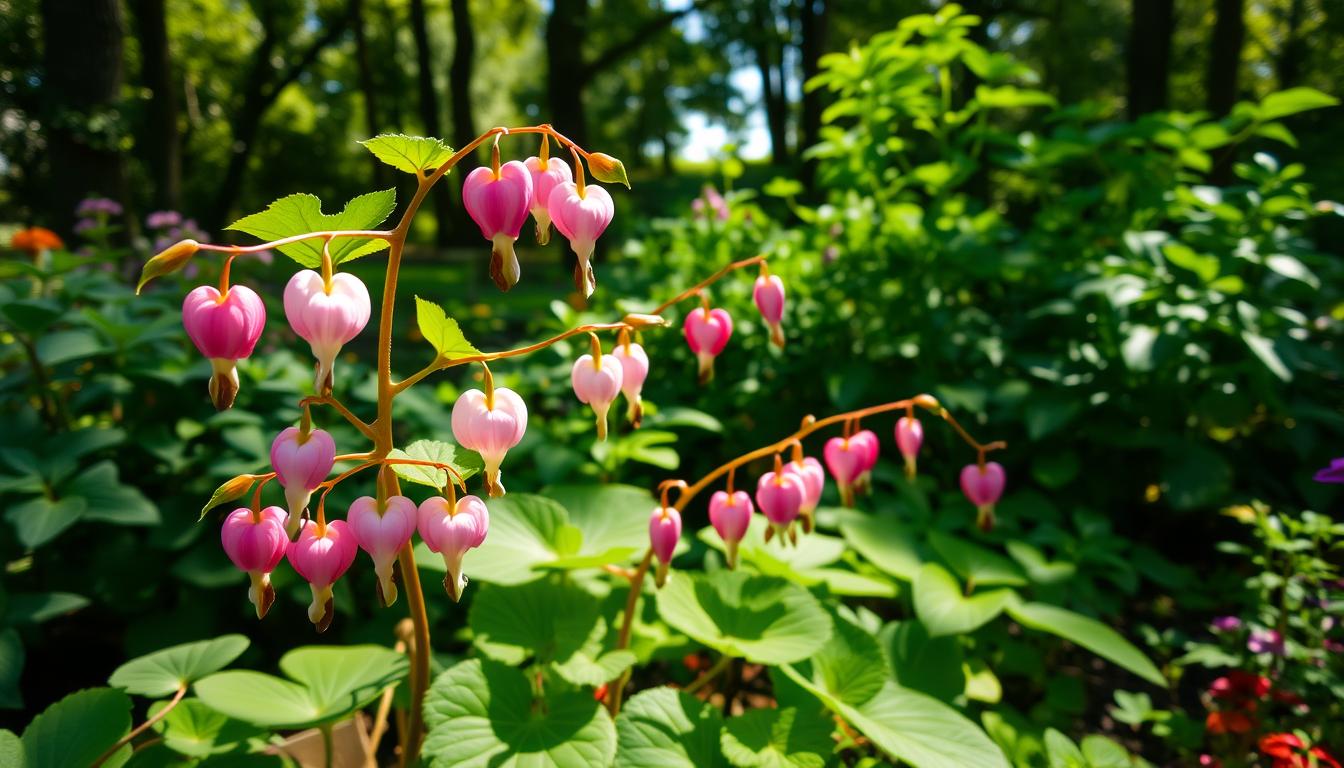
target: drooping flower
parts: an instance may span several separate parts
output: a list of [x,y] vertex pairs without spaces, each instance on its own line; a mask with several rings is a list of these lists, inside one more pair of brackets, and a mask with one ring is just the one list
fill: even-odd
[[599,342],[594,335],[592,346],[594,352],[578,357],[571,370],[571,380],[574,391],[580,401],[590,405],[595,415],[598,440],[605,440],[607,432],[607,414],[611,405],[621,392],[623,380],[623,364],[611,355],[602,355]]
[[573,178],[571,169],[564,159],[532,156],[526,159],[524,164],[530,174],[533,186],[533,193],[530,212],[535,222],[536,241],[540,245],[546,245],[550,240],[551,218],[548,207],[551,192],[558,186],[572,182]]
[[496,167],[478,167],[469,174],[463,186],[463,203],[469,214],[479,228],[483,237],[492,242],[490,275],[500,289],[506,291],[518,282],[520,269],[514,247],[533,200],[533,178],[525,165],[518,161],[510,161]]
[[1240,629],[1242,625],[1242,621],[1239,617],[1229,615],[1216,617],[1211,621],[1211,626],[1214,631],[1221,632],[1228,632]]
[[725,545],[726,560],[729,568],[735,568],[738,560],[738,545],[748,530],[754,510],[754,505],[749,495],[745,491],[737,490],[730,494],[724,490],[715,492],[709,502],[708,513],[711,523]]
[[870,430],[865,429],[855,432],[850,438],[850,446],[857,446],[861,452],[862,460],[859,474],[853,482],[854,490],[858,492],[867,493],[871,484],[871,473],[878,461],[880,454],[880,442],[876,434]]
[[1285,643],[1281,634],[1275,630],[1252,629],[1247,641],[1247,649],[1256,654],[1265,653],[1282,656],[1285,652]]
[[1330,484],[1344,484],[1344,457],[1331,460],[1330,465],[1317,471],[1314,477],[1315,482]]
[[376,499],[368,496],[360,497],[350,507],[347,516],[349,530],[359,547],[368,553],[373,559],[378,580],[378,591],[380,599],[386,607],[396,601],[397,592],[393,579],[393,565],[399,554],[409,542],[417,527],[417,506],[408,498],[400,495],[387,498],[381,510]]
[[489,397],[480,390],[473,389],[462,393],[454,405],[452,416],[452,427],[455,438],[460,445],[481,454],[485,465],[485,477],[488,493],[492,497],[505,495],[505,490],[500,478],[500,466],[508,450],[519,444],[526,431],[528,414],[524,400],[510,389],[499,387],[493,389],[493,397]]
[[840,491],[841,501],[844,506],[853,506],[853,484],[863,471],[867,457],[866,449],[863,445],[854,443],[850,438],[835,437],[828,440],[823,449],[823,454],[827,468],[835,479]]
[[577,291],[586,298],[595,290],[596,282],[595,274],[590,262],[596,241],[614,218],[614,203],[609,193],[600,186],[586,183],[581,190],[576,183],[568,182],[553,187],[547,202],[549,214],[557,229],[569,240],[571,248],[577,258],[574,275],[574,284]]
[[329,285],[317,271],[301,270],[290,279],[284,291],[284,306],[287,320],[297,335],[308,342],[317,361],[315,389],[321,396],[331,392],[335,359],[341,348],[361,332],[370,318],[371,304],[367,288],[360,279],[350,273],[335,273]]
[[208,391],[217,410],[225,410],[233,405],[239,385],[235,362],[250,356],[260,336],[266,320],[265,304],[255,292],[246,286],[234,285],[222,296],[214,286],[198,286],[187,295],[183,304],[183,322],[186,332],[202,355],[209,359],[213,370]]
[[782,538],[789,532],[794,520],[798,518],[804,499],[804,485],[802,479],[797,476],[781,471],[766,472],[759,480],[756,493],[756,503],[772,527],[765,533],[767,542],[776,533]]
[[298,427],[289,427],[282,431],[273,441],[270,451],[270,459],[278,483],[284,488],[288,511],[288,520],[285,527],[291,537],[297,532],[305,509],[310,501],[312,492],[325,480],[332,470],[336,453],[333,438],[324,430],[312,429],[305,436]]
[[783,472],[795,476],[801,481],[803,490],[803,502],[799,510],[805,534],[810,533],[814,527],[813,514],[819,503],[825,484],[825,472],[820,463],[813,457],[804,457],[800,460],[793,460],[784,465]]
[[781,324],[785,301],[785,290],[782,280],[776,275],[765,274],[763,268],[763,273],[756,279],[753,290],[753,299],[765,322],[770,329],[772,343],[781,348],[786,346]]
[[284,557],[289,541],[284,528],[285,512],[277,506],[263,508],[257,516],[248,508],[235,509],[225,520],[221,532],[221,541],[223,548],[235,567],[247,573],[250,579],[248,599],[255,607],[259,620],[264,617],[273,603],[275,594],[270,582],[270,574]]
[[645,351],[640,344],[632,342],[619,343],[610,355],[620,362],[622,369],[621,390],[628,403],[627,415],[633,427],[637,429],[641,425],[643,413],[642,402],[642,388],[649,371],[649,360]]
[[321,633],[329,627],[333,617],[332,586],[351,565],[358,551],[358,546],[345,521],[336,520],[323,525],[314,521],[305,521],[296,539],[288,544],[286,556],[294,570],[310,584],[313,599],[308,610],[309,619]]
[[730,315],[721,308],[711,309],[705,306],[688,312],[683,324],[684,336],[692,352],[697,356],[699,371],[699,380],[702,385],[713,377],[715,358],[722,352],[732,335],[733,325]]
[[895,439],[899,450],[905,461],[905,471],[907,477],[913,479],[917,471],[917,456],[923,441],[923,430],[921,422],[915,418],[907,416],[899,419],[896,424],[895,431]]
[[658,560],[658,564],[655,576],[655,583],[659,588],[665,584],[670,564],[681,535],[682,521],[679,511],[673,507],[658,506],[651,514],[649,524],[649,531],[651,547]]
[[990,461],[983,464],[971,464],[964,467],[960,475],[960,484],[966,498],[977,507],[977,525],[983,530],[990,531],[994,522],[994,507],[1001,497],[1006,484],[1006,476],[1002,466],[996,462]]
[[442,555],[447,571],[443,583],[448,594],[455,602],[459,601],[468,581],[461,567],[466,550],[478,547],[483,543],[488,533],[489,517],[487,505],[475,495],[466,495],[452,504],[442,496],[435,496],[425,500],[419,507],[417,526],[420,535],[430,550]]

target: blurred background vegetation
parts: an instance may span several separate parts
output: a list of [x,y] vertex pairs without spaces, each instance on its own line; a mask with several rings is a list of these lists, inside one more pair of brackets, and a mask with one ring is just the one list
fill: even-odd
[[[739,322],[712,387],[695,387],[693,359],[676,330],[643,334],[653,364],[646,426],[598,444],[568,388],[568,367],[583,345],[560,345],[496,371],[537,414],[527,440],[510,457],[510,490],[598,480],[652,487],[667,476],[693,477],[796,426],[799,418],[932,391],[983,436],[1008,439],[1009,491],[988,544],[1005,547],[1055,601],[1122,627],[1183,683],[1148,702],[1166,715],[1127,713],[1129,744],[1162,761],[1188,759],[1204,742],[1200,693],[1218,668],[1256,662],[1240,645],[1212,655],[1206,620],[1221,613],[1297,635],[1291,687],[1312,699],[1315,738],[1342,739],[1340,655],[1323,652],[1324,626],[1302,601],[1339,571],[1328,524],[1291,551],[1331,553],[1288,612],[1293,566],[1267,581],[1248,553],[1248,521],[1301,510],[1336,511],[1341,496],[1310,474],[1343,451],[1340,179],[1344,179],[1336,85],[1344,74],[1344,7],[1327,0],[975,0],[958,7],[912,0],[442,1],[0,0],[0,226],[50,225],[70,246],[47,261],[10,253],[0,286],[0,487],[5,608],[0,617],[0,700],[0,724],[18,725],[66,691],[103,680],[119,658],[240,626],[248,607],[211,524],[194,525],[199,506],[222,479],[263,466],[272,434],[297,419],[296,396],[312,385],[307,350],[284,325],[278,294],[294,265],[240,260],[232,274],[267,295],[272,317],[233,411],[215,415],[204,394],[208,368],[181,333],[178,305],[191,283],[215,279],[217,264],[132,297],[133,276],[158,239],[183,232],[146,221],[153,210],[180,211],[217,242],[242,238],[224,226],[287,193],[313,192],[333,211],[355,195],[399,183],[355,141],[381,132],[438,135],[459,146],[490,125],[549,121],[587,147],[622,157],[633,180],[597,257],[598,291],[589,305],[570,293],[563,243],[537,248],[523,233],[523,282],[502,297],[486,276],[487,247],[459,211],[455,172],[418,220],[399,307],[395,368],[405,376],[429,359],[410,322],[410,292],[443,302],[478,347],[495,350],[655,304],[730,260],[765,253],[790,290],[786,350],[770,349],[750,301],[750,277],[726,278],[711,293]],[[1043,726],[1096,728],[1117,690],[1144,686],[1072,665],[1058,684],[1059,648],[994,630],[975,641],[1004,680],[1005,700]],[[973,513],[956,492],[955,471],[971,458],[932,424],[919,482],[905,484],[895,461],[881,466],[870,508],[924,529],[971,533]],[[333,640],[387,642],[397,614],[371,609],[372,574],[356,567],[339,592]],[[263,665],[308,632],[303,584],[277,573],[278,609],[255,629],[250,661]],[[437,376],[398,402],[403,441],[449,435],[448,407],[468,377]],[[360,413],[373,407],[372,332],[348,345],[336,391]],[[430,605],[439,638],[461,631],[463,612],[439,600]],[[112,197],[121,211],[85,217],[75,233],[79,200]],[[350,265],[377,296],[383,276],[376,256]],[[534,154],[532,140],[511,139],[505,157]],[[357,445],[357,434],[330,420],[338,445]],[[686,510],[688,529],[705,524],[704,509]]]

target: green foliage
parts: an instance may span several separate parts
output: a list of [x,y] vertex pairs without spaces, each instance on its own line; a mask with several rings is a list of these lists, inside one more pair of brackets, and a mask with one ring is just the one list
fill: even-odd
[[421,439],[410,444],[404,449],[394,449],[388,454],[389,458],[427,461],[451,467],[455,475],[450,479],[448,471],[437,467],[408,464],[393,465],[395,473],[406,481],[438,489],[444,489],[451,479],[465,481],[483,470],[484,464],[479,454],[449,442]]
[[456,320],[447,317],[441,306],[416,296],[416,316],[421,335],[432,345],[442,360],[449,361],[457,358],[480,355],[481,351],[467,341]]
[[[242,218],[229,225],[229,229],[249,234],[266,241],[277,240],[306,233],[339,230],[370,230],[382,224],[395,208],[395,188],[358,196],[348,202],[340,212],[335,214],[322,214],[320,199],[310,194],[294,194],[275,201],[262,211]],[[379,238],[340,237],[326,243],[333,264],[337,265],[387,248],[387,242]],[[309,238],[278,247],[280,251],[302,266],[315,269],[322,265],[324,238]]]
[[723,730],[723,719],[713,707],[688,694],[664,687],[649,689],[631,697],[625,704],[616,719],[617,741],[616,767],[621,768],[638,768],[652,765],[691,768],[721,768],[727,764],[720,746],[720,734]]
[[248,648],[249,640],[241,635],[227,635],[209,640],[175,646],[124,663],[115,670],[109,680],[110,685],[136,695],[151,697],[168,696],[205,676],[221,670],[240,656]]
[[[36,717],[23,732],[22,744],[26,768],[65,768],[76,765],[89,765],[131,730],[131,701],[125,693],[107,688],[94,688],[72,693]],[[111,755],[102,765],[115,767],[125,764],[131,755],[131,747],[126,745]]]
[[672,627],[723,654],[762,664],[783,664],[806,659],[825,643],[829,634],[826,614],[813,596],[803,589],[781,579],[730,572],[712,574],[682,574],[671,580],[659,591],[657,603],[660,616]]
[[359,142],[380,160],[398,170],[418,176],[423,172],[437,168],[450,158],[454,152],[453,148],[437,138],[408,136],[399,134],[382,134],[373,138]]

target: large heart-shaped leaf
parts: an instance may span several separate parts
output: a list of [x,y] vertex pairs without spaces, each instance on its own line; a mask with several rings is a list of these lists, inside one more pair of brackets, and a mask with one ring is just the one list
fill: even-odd
[[[176,752],[192,757],[203,757],[245,750],[249,739],[265,739],[270,732],[263,728],[230,718],[212,709],[197,699],[189,698],[182,701],[154,726],[155,731],[162,734],[165,744]],[[154,717],[168,702],[158,702],[150,707],[149,716]]]
[[850,511],[840,517],[840,530],[846,541],[870,563],[885,572],[906,581],[913,581],[926,558],[922,552],[918,536],[912,528],[888,514],[866,515]]
[[807,658],[829,638],[831,621],[814,596],[801,587],[781,578],[749,575],[741,572],[677,574],[657,594],[657,605],[660,616],[671,626],[726,655],[764,664],[780,664]]
[[549,578],[518,585],[487,585],[474,597],[468,622],[474,632],[473,641],[477,648],[493,659],[515,666],[532,657],[541,663],[564,662],[580,650],[598,625],[600,604],[597,598],[576,583]]
[[1079,645],[1156,685],[1165,686],[1166,680],[1156,666],[1137,648],[1112,629],[1093,619],[1053,605],[1012,601],[1005,607],[1011,617],[1028,628],[1049,632]]
[[723,751],[733,765],[739,768],[822,768],[833,750],[832,723],[823,717],[810,716],[793,707],[752,709],[727,721],[722,736],[721,743]]
[[151,653],[124,663],[115,670],[109,680],[109,684],[133,694],[149,697],[167,696],[205,676],[221,670],[240,656],[251,643],[244,635],[232,634],[208,640],[178,645]]
[[[832,594],[859,597],[895,597],[896,585],[879,575],[860,573],[840,567],[826,567],[842,557],[846,547],[843,539],[819,533],[813,533],[799,538],[797,545],[785,542],[781,537],[766,543],[764,537],[765,525],[758,520],[749,528],[739,546],[740,562],[762,574],[780,576],[806,587],[824,584]],[[722,552],[727,550],[718,533],[711,527],[704,527],[696,534],[700,540]]]
[[280,667],[290,680],[252,671],[225,671],[208,676],[195,683],[196,693],[207,706],[234,719],[276,729],[299,729],[338,721],[373,701],[389,686],[395,684],[405,676],[409,664],[405,655],[380,646],[363,645],[334,647],[309,646],[292,650],[281,659]]
[[1072,578],[1076,571],[1076,566],[1070,562],[1060,560],[1050,561],[1037,547],[1022,541],[1014,540],[1006,543],[1005,547],[1010,555],[1025,571],[1028,577],[1032,582],[1043,585],[1057,584]]
[[617,742],[616,767],[621,768],[643,768],[650,766],[673,768],[713,768],[726,765],[720,746],[720,733],[723,723],[717,709],[688,694],[664,686],[646,690],[632,697],[626,702],[616,720]]
[[430,730],[422,750],[433,768],[517,768],[573,768],[611,764],[616,752],[616,730],[609,715],[588,692],[577,690],[555,692],[549,687],[541,699],[534,698],[532,683],[522,670],[489,660],[471,659],[449,669],[436,678],[425,700],[425,720]]
[[[506,585],[526,583],[544,575],[536,567],[561,557],[575,554],[581,544],[582,533],[568,523],[568,513],[560,504],[540,496],[512,492],[505,497],[488,500],[491,521],[489,535],[480,548],[469,553],[464,566],[472,579]],[[417,562],[431,570],[443,571],[442,560],[421,546],[417,551]]]
[[[70,768],[74,766],[88,766],[131,730],[131,700],[123,691],[107,688],[92,688],[70,694],[34,718],[22,735],[27,768]],[[102,764],[115,768],[126,763],[131,754],[131,746],[125,745]]]
[[1009,558],[971,542],[936,531],[929,531],[928,538],[930,546],[952,569],[960,577],[975,585],[984,586],[1024,586],[1027,582],[1021,568]]
[[547,488],[544,495],[559,503],[567,510],[569,523],[583,532],[582,545],[577,556],[599,557],[610,563],[637,558],[648,546],[648,516],[656,504],[654,497],[645,489],[633,486],[614,484],[609,485],[569,485]]
[[158,508],[135,487],[121,483],[116,465],[109,460],[94,465],[72,480],[62,491],[68,498],[83,497],[87,506],[80,518],[86,520],[95,520],[121,525],[157,525],[161,519]]
[[912,585],[916,614],[932,636],[962,634],[974,631],[999,615],[1015,594],[1009,589],[999,589],[966,597],[954,577],[938,564],[928,563],[919,570]]
[[40,496],[12,506],[5,513],[5,518],[15,527],[20,543],[30,549],[40,547],[53,539],[79,520],[88,505],[82,497],[69,497],[57,500]]
[[932,638],[922,623],[914,619],[886,625],[878,637],[892,671],[893,679],[901,686],[922,692],[949,703],[964,693],[966,686],[966,677],[963,667],[964,657],[959,638],[949,635]]

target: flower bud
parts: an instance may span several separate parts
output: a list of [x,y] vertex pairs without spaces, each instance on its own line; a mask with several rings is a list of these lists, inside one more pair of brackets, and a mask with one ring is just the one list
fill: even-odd
[[319,632],[324,632],[330,625],[334,615],[332,586],[352,564],[358,550],[358,546],[345,521],[337,520],[323,525],[306,520],[296,539],[288,544],[286,556],[294,570],[310,584],[312,600],[307,615]]
[[500,466],[508,451],[520,442],[526,431],[528,413],[522,398],[509,388],[499,387],[493,389],[493,402],[489,402],[482,391],[474,389],[463,392],[455,403],[452,414],[452,428],[456,441],[465,448],[480,453],[484,461],[488,494],[493,497],[504,495],[505,490],[500,480]]
[[785,300],[785,292],[782,280],[776,275],[763,275],[756,279],[753,290],[753,299],[771,333],[771,341],[777,346],[782,348],[785,344],[781,323]]
[[642,388],[649,371],[649,361],[646,353],[640,344],[634,342],[627,344],[618,344],[610,356],[619,361],[622,369],[621,391],[625,396],[628,403],[628,417],[634,428],[638,429],[642,422],[643,411],[642,404]]
[[484,238],[493,242],[489,274],[500,289],[506,291],[518,282],[521,270],[513,247],[533,202],[533,182],[531,174],[521,161],[509,161],[495,169],[484,166],[475,169],[468,175],[463,187],[463,204]]
[[576,184],[571,182],[556,186],[551,192],[547,202],[549,214],[557,229],[568,239],[577,259],[574,276],[575,289],[584,297],[590,296],[595,289],[596,279],[590,261],[596,242],[614,217],[614,204],[609,193],[600,186],[589,184],[585,186],[581,195]]
[[329,286],[317,271],[301,270],[290,279],[284,291],[284,307],[287,320],[297,335],[308,342],[317,361],[314,389],[320,395],[329,394],[332,388],[334,361],[341,348],[363,330],[371,315],[371,301],[367,289],[360,279],[349,273],[333,274]]
[[255,606],[258,619],[263,618],[273,603],[275,594],[270,582],[270,574],[284,557],[289,542],[284,527],[285,512],[278,507],[270,506],[254,516],[252,510],[245,508],[236,509],[226,518],[221,531],[221,545],[236,568],[248,574],[251,582],[248,594],[249,601]]
[[[611,404],[620,395],[623,379],[623,370],[620,361],[610,355],[600,355],[600,348],[596,348],[600,357],[587,354],[581,356],[574,364],[571,371],[571,379],[574,392],[580,401],[590,405],[595,415],[598,439],[605,440],[607,431],[607,414]],[[595,349],[598,342],[594,341]]]
[[707,307],[700,307],[687,314],[683,324],[683,333],[692,352],[696,354],[699,367],[699,380],[701,384],[708,382],[713,376],[714,359],[722,352],[731,336],[733,328],[732,319],[726,311],[720,308],[711,310]]
[[427,499],[418,507],[417,522],[419,534],[431,551],[442,555],[447,572],[443,583],[448,594],[455,602],[459,601],[468,581],[461,567],[466,550],[478,547],[484,542],[488,531],[489,517],[487,505],[477,496],[467,495],[458,500],[455,505],[450,505],[447,499],[437,496]]
[[328,433],[320,429],[313,429],[305,437],[298,427],[289,427],[282,431],[273,441],[270,452],[271,463],[278,482],[284,488],[289,516],[285,528],[291,537],[297,532],[305,509],[310,501],[311,494],[329,475],[334,465],[335,451],[334,441]]
[[361,497],[352,504],[347,515],[349,530],[358,546],[369,554],[373,559],[378,580],[378,595],[384,606],[390,606],[396,600],[397,592],[393,580],[393,565],[401,551],[406,547],[417,527],[417,506],[409,499],[400,495],[389,497],[380,510],[377,499],[367,496]]
[[548,207],[549,196],[554,188],[573,181],[573,176],[569,165],[562,159],[548,157],[544,159],[534,156],[524,161],[533,185],[533,193],[530,208],[530,212],[535,222],[536,241],[540,245],[546,245],[550,238],[551,219]]
[[923,431],[921,422],[917,419],[912,417],[902,417],[896,422],[895,433],[895,439],[899,450],[904,458],[906,476],[911,479],[915,477],[917,469],[917,456],[923,441]]
[[977,507],[977,526],[986,532],[994,526],[994,507],[1001,497],[1006,484],[1006,476],[1003,468],[999,463],[990,461],[982,466],[978,464],[970,464],[964,467],[960,475],[960,484],[966,498]]
[[172,245],[147,261],[143,268],[136,289],[137,296],[146,284],[151,280],[158,277],[176,272],[188,263],[191,258],[199,249],[199,244],[195,240],[185,239]]
[[600,152],[594,152],[587,155],[587,159],[589,170],[594,179],[606,183],[618,183],[630,188],[628,177],[623,164],[619,159]]
[[802,480],[796,476],[782,471],[778,473],[771,471],[762,476],[758,482],[756,497],[756,504],[771,525],[771,531],[767,533],[767,541],[771,534],[778,534],[782,539],[788,532],[793,522],[800,514],[804,499],[804,488]]
[[814,525],[813,514],[819,503],[825,484],[825,472],[820,463],[814,457],[805,457],[800,461],[792,461],[784,465],[782,472],[799,478],[803,489],[803,502],[799,511],[805,533],[810,533]]
[[656,327],[662,327],[668,324],[666,319],[659,315],[655,315],[636,313],[630,313],[623,318],[622,322],[633,330],[641,330],[645,328]]
[[232,286],[223,297],[214,286],[199,286],[188,294],[183,303],[183,322],[186,332],[202,355],[211,361],[213,372],[209,388],[212,400],[218,411],[232,407],[239,385],[235,362],[250,356],[261,334],[266,318],[265,306],[259,296],[248,287]]
[[725,491],[715,492],[709,501],[709,519],[725,545],[726,558],[729,568],[736,568],[738,560],[738,545],[748,530],[754,510],[754,506],[749,495],[744,491],[739,490],[730,494]]
[[654,509],[650,516],[649,531],[651,547],[658,560],[658,565],[655,575],[655,583],[659,588],[665,584],[671,561],[680,538],[682,527],[681,515],[675,507],[660,507]]

